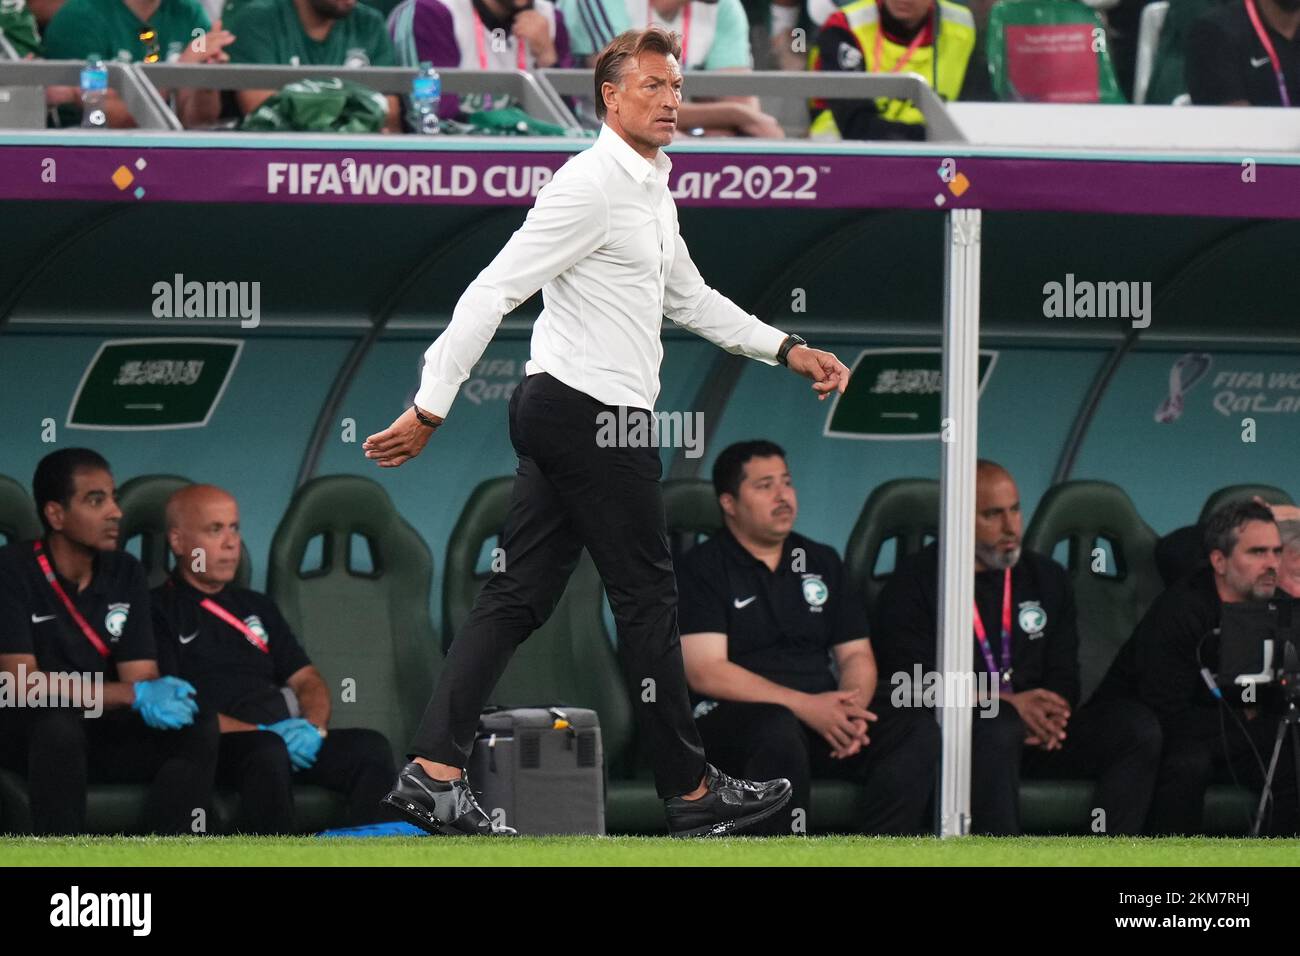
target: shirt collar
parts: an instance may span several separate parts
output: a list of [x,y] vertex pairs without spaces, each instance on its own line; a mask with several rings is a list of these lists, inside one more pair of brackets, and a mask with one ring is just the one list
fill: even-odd
[[718,533],[724,550],[735,560],[743,565],[747,563],[754,565],[771,574],[778,574],[792,566],[791,558],[793,549],[795,545],[795,536],[793,532],[787,536],[782,546],[782,556],[774,573],[760,558],[754,555],[744,547],[732,533],[725,523]]
[[206,598],[220,599],[226,592],[225,588],[213,595],[193,587],[181,574],[179,568],[174,568],[169,578],[169,584],[175,588],[178,593],[199,602]]
[[609,152],[638,184],[644,184],[647,178],[656,173],[665,185],[673,163],[660,149],[653,163],[642,156],[607,124],[603,124],[594,147]]

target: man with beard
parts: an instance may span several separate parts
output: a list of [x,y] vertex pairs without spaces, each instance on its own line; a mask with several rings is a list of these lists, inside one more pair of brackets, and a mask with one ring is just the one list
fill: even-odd
[[[1021,549],[1022,519],[1018,489],[1010,474],[998,464],[983,459],[977,465],[976,508],[975,654],[973,664],[983,700],[972,723],[972,830],[993,835],[1019,835],[1019,778],[1096,779],[1095,810],[1090,822],[1094,832],[1120,835],[1140,832],[1152,794],[1160,746],[1160,728],[1151,710],[1134,700],[1091,701],[1076,711],[1080,689],[1075,603],[1067,571],[1048,557]],[[884,686],[898,686],[935,670],[938,620],[938,552],[936,543],[901,563],[877,600],[872,630]],[[913,705],[917,691],[891,695],[888,701],[878,699],[874,710]],[[943,688],[954,685],[953,675],[941,675]]]
[[1192,102],[1197,105],[1266,106],[1290,106],[1300,103],[1300,0],[1230,0],[1193,22],[1187,40],[1186,71],[1187,86]]
[[[304,66],[396,66],[395,58],[382,15],[373,8],[353,0],[255,0],[227,15],[230,30],[238,38],[229,49],[231,62]],[[240,90],[235,93],[240,108],[246,116],[256,110],[275,91],[267,90]],[[398,98],[388,95],[388,120],[384,129],[391,132],[400,129]]]
[[[1240,713],[1228,714],[1212,687],[1219,656],[1219,628],[1223,604],[1267,601],[1275,597],[1282,546],[1274,516],[1268,507],[1253,501],[1230,503],[1214,513],[1206,524],[1205,539],[1210,563],[1166,590],[1152,605],[1116,659],[1098,691],[1096,698],[1141,700],[1155,712],[1162,725],[1164,745],[1157,787],[1147,828],[1152,833],[1196,833],[1201,831],[1204,795],[1210,781],[1238,781],[1259,790],[1264,779],[1256,757],[1271,751],[1278,717],[1263,712],[1260,703],[1243,707]],[[1274,811],[1266,829],[1272,833],[1294,833],[1298,825],[1295,762],[1284,754],[1274,782]]]

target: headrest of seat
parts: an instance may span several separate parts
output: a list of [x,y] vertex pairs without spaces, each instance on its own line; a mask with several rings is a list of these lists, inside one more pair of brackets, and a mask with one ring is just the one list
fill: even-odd
[[11,478],[0,474],[0,534],[10,542],[38,539],[42,533],[42,526],[36,512],[34,501],[23,486]]
[[[350,573],[346,559],[352,535],[361,535],[370,543],[373,571],[365,576],[378,577],[394,569],[404,556],[428,558],[428,550],[417,533],[402,517],[383,488],[371,479],[355,475],[321,476],[304,484],[295,494],[273,537],[271,549],[270,573],[316,577]],[[304,575],[299,572],[310,540],[323,535],[323,562],[319,571]]]
[[1269,504],[1294,505],[1293,500],[1287,492],[1274,486],[1259,484],[1237,484],[1218,489],[1209,496],[1204,504],[1198,519],[1198,524],[1204,524],[1213,513],[1226,504],[1240,500],[1249,500],[1257,495]]

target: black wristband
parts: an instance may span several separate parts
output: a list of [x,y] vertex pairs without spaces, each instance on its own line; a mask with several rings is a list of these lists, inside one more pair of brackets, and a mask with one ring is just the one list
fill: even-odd
[[802,345],[806,346],[807,342],[800,336],[792,333],[787,336],[780,347],[776,357],[779,364],[788,366],[788,354],[795,346]]
[[415,411],[416,416],[419,423],[427,427],[436,429],[440,423],[433,420],[424,415],[417,406],[412,406]]

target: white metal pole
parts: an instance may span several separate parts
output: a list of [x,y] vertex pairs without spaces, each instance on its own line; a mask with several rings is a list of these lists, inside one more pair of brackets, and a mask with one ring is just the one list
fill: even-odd
[[943,744],[940,783],[940,836],[964,836],[970,832],[971,722],[974,709],[971,699],[955,691],[974,690],[973,647],[975,468],[977,453],[980,263],[981,210],[966,209],[949,211],[946,222],[941,465],[940,562],[938,588],[938,664],[944,692],[940,712]]

